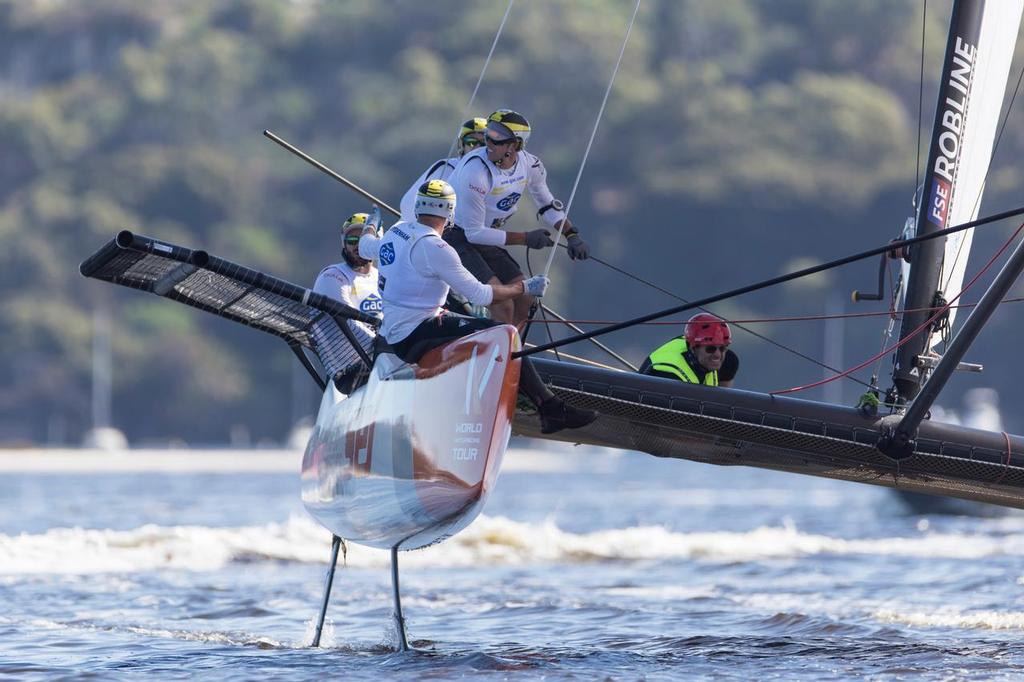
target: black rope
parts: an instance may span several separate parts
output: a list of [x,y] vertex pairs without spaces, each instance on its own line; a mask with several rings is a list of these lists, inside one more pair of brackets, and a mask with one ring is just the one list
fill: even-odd
[[[795,355],[820,367],[838,374],[842,371],[786,345],[743,325],[731,322],[737,328],[757,338],[785,351]],[[597,258],[591,257],[590,259],[626,276],[632,278],[684,303],[689,303],[688,300],[628,272]],[[868,384],[854,377],[846,377],[852,381],[870,387]],[[711,311],[701,307],[701,311],[716,314]]]
[[716,295],[707,297],[685,305],[677,306],[652,313],[584,333],[515,353],[512,357],[523,357],[579,341],[589,339],[663,317],[704,306],[741,295],[811,275],[885,253],[889,251],[944,236],[975,227],[992,223],[1011,217],[1024,214],[1024,206],[938,231],[904,240],[896,240],[879,247],[791,273],[751,284]]
[[[539,298],[535,300],[525,327],[521,336],[521,341],[524,346],[526,345],[526,339],[533,324],[533,319],[536,313],[540,311],[549,339],[549,343],[554,343],[553,333],[550,324],[547,324],[547,320],[543,306]],[[532,265],[530,261],[530,249],[527,247],[525,258],[528,274],[533,277]],[[562,361],[557,349],[553,350],[556,361]]]

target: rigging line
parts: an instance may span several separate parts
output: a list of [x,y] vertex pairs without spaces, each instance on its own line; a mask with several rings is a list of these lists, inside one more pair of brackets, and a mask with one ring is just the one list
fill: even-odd
[[[560,323],[565,324],[578,333],[584,332],[572,322],[538,300],[537,304],[542,318],[540,323],[545,324],[550,342],[554,341],[550,325]],[[589,339],[593,344],[632,371],[640,370],[603,343],[595,339]],[[533,276],[532,266],[530,260],[530,250],[527,249],[525,257],[528,273]],[[523,337],[528,334],[529,328],[535,321],[532,314]],[[544,313],[550,314],[558,319],[552,321],[548,320]],[[558,351],[554,349],[555,356],[559,361]]]
[[[370,201],[377,204],[397,218],[401,218],[399,211],[314,158],[284,140],[269,130],[264,130],[264,135],[287,150],[291,152]],[[591,258],[595,261],[677,299],[686,302],[684,299],[656,285],[602,260],[597,258]],[[759,338],[831,370],[836,371],[811,358],[748,329],[739,327]],[[551,264],[550,258],[547,265]],[[596,134],[596,123],[594,131]]]
[[[773,339],[739,324],[735,324],[738,328],[759,339],[821,367],[834,372],[840,371],[814,358],[804,354]],[[615,271],[661,292],[684,303],[690,303],[687,299],[681,297],[676,294],[642,278],[626,271],[596,257],[591,257],[590,259]],[[699,309],[705,312],[716,314],[704,308]],[[733,323],[730,319],[726,321]]]
[[[635,7],[624,37],[617,60],[607,87],[579,168],[566,206],[564,215],[568,219],[580,180],[596,135],[597,130],[618,71],[637,15],[641,4],[641,0],[636,0]],[[557,249],[552,249],[543,272],[545,278],[549,273]],[[562,233],[560,229],[555,231],[555,244],[558,245],[561,241]]]
[[[1022,79],[1024,79],[1024,64],[1022,64],[1020,72],[1015,89],[1006,110],[995,141],[992,150],[981,185],[973,210],[974,215],[979,210],[982,197],[984,190],[995,156],[1021,85]],[[943,291],[948,287],[952,275],[952,271],[959,260],[966,240],[962,240],[958,247],[957,253],[953,260],[953,264],[950,268]]]
[[[539,307],[539,311],[541,315],[541,320],[544,324],[549,338],[549,342],[553,342],[554,340],[551,326],[547,324],[548,320],[547,321],[545,310],[542,304],[538,300],[536,303]],[[560,362],[561,358],[557,349],[553,349],[556,360]]]
[[[571,321],[566,319],[546,306],[541,303],[541,311],[542,315],[546,312],[556,318],[556,320],[550,321],[543,317],[543,323],[550,325],[560,323],[565,324],[578,333],[584,332]],[[595,339],[591,339],[592,342],[631,371],[639,371],[637,367],[608,347]]]
[[[509,0],[505,13],[501,21],[482,69],[470,98],[464,110],[460,121],[466,121],[477,94],[493,55],[497,44],[505,26],[515,0]],[[460,139],[460,135],[457,134],[453,140],[447,154],[446,159],[452,158],[455,149]]]
[[[539,310],[543,322],[550,342],[554,341],[551,327],[544,313],[544,310],[540,299],[535,299],[531,307],[530,313],[526,322],[525,327],[522,332],[521,337],[525,345],[525,339],[529,334],[531,328],[535,321],[536,314]],[[526,249],[525,256],[525,260],[528,274],[532,277],[534,275],[530,258],[530,249]],[[553,352],[557,361],[562,361],[556,348]],[[595,339],[594,344],[601,345]]]
[[[933,313],[939,308],[935,307],[925,307],[921,308],[908,309],[895,314],[890,310],[883,311],[826,315],[785,316],[762,318],[736,319],[722,319],[731,325],[748,324],[760,324],[786,322],[810,322],[878,317],[894,315],[895,319],[900,319],[904,313],[921,312]],[[554,320],[547,320],[544,324],[605,325],[615,324],[616,320],[574,319],[559,318]],[[685,324],[687,320],[659,320],[640,324],[649,326],[676,326]],[[977,303],[964,303],[950,306],[951,309],[964,309],[977,307]],[[1024,301],[1024,297],[1004,298],[999,304],[1014,303]]]
[[546,344],[533,349],[516,352],[513,357],[523,357],[555,347],[566,345],[630,327],[640,323],[665,317],[681,312],[804,277],[888,252],[895,248],[900,248],[982,225],[990,224],[1009,217],[1024,214],[1024,206],[1019,208],[1003,212],[941,230],[903,240],[896,240],[879,247],[790,273],[744,286],[719,294],[703,298],[691,303],[666,309],[558,341],[553,344]]
[[[622,370],[600,362],[579,356],[568,354],[563,351],[561,355],[572,360],[593,366],[617,372],[621,372]],[[538,347],[534,344],[526,343],[525,346],[530,349]],[[554,349],[549,351],[544,351],[554,354]]]
[[[913,195],[916,203],[917,192],[920,185],[921,149],[921,145],[923,106],[923,88],[924,72],[925,50],[925,37],[927,6],[927,0],[924,1],[922,16],[920,74],[919,83],[919,102],[917,138],[917,159],[915,169],[915,182],[913,191]],[[915,204],[915,215],[917,207]]]
[[[880,344],[880,352],[885,349],[886,344],[891,340],[896,321],[899,317],[898,308],[898,293],[895,285],[893,281],[893,273],[889,258],[885,258],[885,272],[888,276],[891,294],[889,301],[889,308],[885,313],[889,318],[881,337]],[[876,365],[872,370],[870,381],[871,386],[873,390],[878,390],[878,378],[880,374],[883,362],[884,356],[880,356]],[[900,280],[900,286],[902,286],[902,277]]]
[[868,365],[883,356],[900,348],[911,339],[930,327],[932,323],[948,311],[951,305],[964,293],[973,286],[984,273],[988,271],[997,260],[1024,229],[1024,223],[1022,223],[1013,234],[961,291],[918,327],[891,347],[836,376],[801,386],[770,392],[770,395],[779,395],[797,392],[823,385],[848,375]]
[[[327,166],[281,138],[269,130],[264,130],[264,135],[268,138],[307,162],[360,195],[387,211],[395,217],[400,218],[400,212],[358,185],[333,170]],[[595,341],[600,348],[603,345]],[[549,308],[549,312],[555,313]]]

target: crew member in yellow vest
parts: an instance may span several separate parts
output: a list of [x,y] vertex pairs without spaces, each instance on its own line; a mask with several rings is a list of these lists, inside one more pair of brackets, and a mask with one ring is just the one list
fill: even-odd
[[673,339],[653,351],[638,370],[644,374],[713,386],[731,386],[739,366],[738,355],[727,348],[732,340],[728,324],[720,318],[707,313],[701,313],[692,317],[686,324],[684,336]]

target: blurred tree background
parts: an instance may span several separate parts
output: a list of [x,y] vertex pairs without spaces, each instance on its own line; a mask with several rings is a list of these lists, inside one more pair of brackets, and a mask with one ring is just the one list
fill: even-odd
[[[448,149],[505,9],[506,1],[324,0],[96,1],[0,0],[0,365],[0,443],[77,442],[89,425],[93,310],[110,309],[114,360],[113,422],[136,443],[170,440],[220,444],[240,427],[255,440],[283,440],[297,415],[316,407],[311,381],[294,388],[295,359],[280,341],[173,303],[81,278],[78,263],[124,228],[222,256],[308,286],[322,266],[339,259],[339,224],[368,203],[261,137],[270,128],[393,205],[422,169]],[[929,135],[949,6],[931,2],[925,24],[923,116],[919,118],[922,3],[915,0],[650,0],[643,5],[572,208],[573,215],[599,257],[690,300],[886,242],[901,230],[917,180],[919,119]],[[546,161],[554,193],[567,200],[634,3],[622,0],[556,0],[515,4],[471,114],[507,107],[524,112],[535,128],[529,147]],[[592,262],[573,263],[557,258],[550,305],[572,319],[615,321],[675,304],[676,299]],[[872,289],[877,265],[872,262],[723,304],[714,311],[734,319],[819,314],[843,305],[853,288]],[[992,385],[1001,392],[1009,427],[1020,432],[1024,387],[1012,378],[1018,308],[1002,307],[968,359],[999,368],[982,377],[956,378],[948,402],[971,385]],[[822,378],[822,368],[740,331],[734,341],[743,361],[738,385],[756,390],[780,389]],[[989,177],[982,214],[1017,205],[1024,126],[1012,111]],[[814,358],[825,358],[823,323],[751,323],[750,328]],[[843,368],[877,353],[884,317],[844,323]],[[682,331],[678,326],[649,326],[617,333],[604,340],[638,364],[651,347]],[[978,232],[973,271],[1015,227],[1005,224]],[[530,229],[536,216],[527,204],[509,229]],[[852,402],[863,389],[846,381],[840,399]],[[857,311],[884,311],[884,304],[861,304]]]

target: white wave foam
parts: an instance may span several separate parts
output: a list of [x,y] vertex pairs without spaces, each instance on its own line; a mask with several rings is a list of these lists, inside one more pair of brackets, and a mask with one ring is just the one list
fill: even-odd
[[934,613],[912,612],[902,612],[894,610],[882,609],[875,612],[873,616],[883,621],[919,627],[938,627],[1001,630],[1024,629],[1024,612],[982,611],[975,611],[963,613],[951,611]]
[[48,619],[34,618],[23,620],[0,615],[0,623],[25,626],[33,630],[72,631],[94,631],[101,630],[135,634],[148,637],[210,643],[214,644],[255,646],[261,648],[282,648],[307,646],[301,642],[292,644],[280,642],[267,637],[244,633],[175,629],[134,625],[105,625],[79,622],[71,623],[61,622]]
[[[823,555],[901,556],[920,558],[976,559],[999,555],[1024,556],[1024,534],[995,537],[954,533],[931,533],[918,536],[850,540],[799,532],[794,526],[764,527],[744,532],[674,532],[662,526],[641,526],[584,533],[565,532],[552,522],[522,523],[499,517],[482,516],[470,527],[442,545],[402,555],[404,567],[508,565],[614,560],[698,559],[735,562]],[[146,525],[132,530],[53,529],[41,534],[0,535],[0,574],[84,574],[144,571],[157,569],[214,570],[236,560],[278,560],[322,564],[328,555],[329,533],[308,517],[294,517],[283,523],[230,528]],[[388,553],[350,544],[347,564],[356,567],[383,567],[388,565]]]

